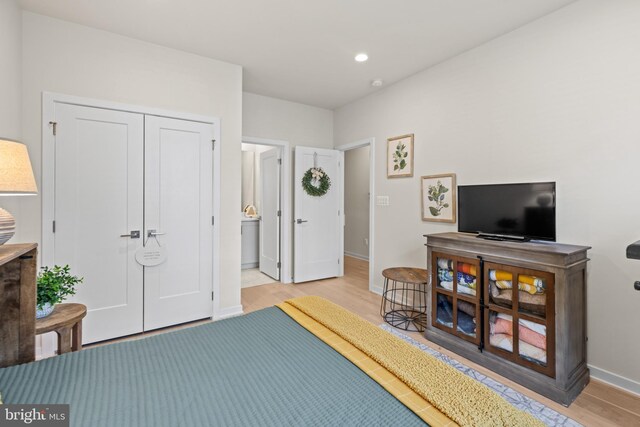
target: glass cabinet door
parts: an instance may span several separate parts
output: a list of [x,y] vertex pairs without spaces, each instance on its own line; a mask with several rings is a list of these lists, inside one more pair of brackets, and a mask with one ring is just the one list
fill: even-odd
[[475,344],[479,344],[481,336],[480,332],[480,273],[479,260],[465,258],[446,253],[432,252],[431,274],[432,280],[432,324],[440,329],[447,331]]
[[484,262],[485,291],[485,349],[522,365],[551,376],[556,374],[553,360],[553,346],[555,342],[553,327],[554,323],[554,296],[553,292],[554,276],[550,273],[511,266]]
[[433,283],[435,283],[436,290],[443,291],[455,292],[473,299],[478,296],[478,284],[479,262],[476,260],[469,260],[444,254],[434,253],[434,257],[432,269],[433,275]]

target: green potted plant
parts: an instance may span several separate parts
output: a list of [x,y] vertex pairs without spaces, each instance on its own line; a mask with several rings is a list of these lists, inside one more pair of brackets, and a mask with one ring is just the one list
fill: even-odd
[[76,293],[75,286],[83,282],[83,278],[71,275],[70,268],[67,264],[63,268],[57,265],[51,268],[43,266],[37,278],[37,297],[36,318],[42,318],[48,316],[53,311],[55,304],[62,302],[67,297]]

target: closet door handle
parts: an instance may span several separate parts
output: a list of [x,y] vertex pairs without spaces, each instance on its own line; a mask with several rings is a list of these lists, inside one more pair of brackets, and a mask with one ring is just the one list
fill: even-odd
[[154,229],[150,229],[149,231],[148,229],[147,236],[148,238],[163,235],[167,234],[163,232],[158,232]]
[[307,220],[297,219],[296,222],[298,224],[305,223],[309,221]]
[[140,231],[138,230],[133,230],[128,234],[123,234],[119,236],[122,237],[128,237],[132,239],[136,239],[140,238]]

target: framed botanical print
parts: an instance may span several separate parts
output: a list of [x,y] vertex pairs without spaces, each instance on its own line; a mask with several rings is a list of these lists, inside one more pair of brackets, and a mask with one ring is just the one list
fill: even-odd
[[408,134],[388,139],[387,141],[388,145],[387,150],[387,174],[388,178],[407,177],[413,177],[414,161],[414,134]]
[[422,212],[422,220],[426,221],[443,222],[456,223],[456,175],[452,173],[446,174],[423,176],[421,178]]

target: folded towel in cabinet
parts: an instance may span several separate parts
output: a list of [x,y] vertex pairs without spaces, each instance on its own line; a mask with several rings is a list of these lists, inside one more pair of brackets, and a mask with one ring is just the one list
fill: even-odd
[[463,273],[468,274],[473,276],[477,276],[477,271],[476,266],[471,264],[461,262],[457,262],[457,271]]
[[490,271],[489,269],[489,274],[490,280],[499,281],[510,281],[514,278],[513,277],[512,273],[500,270],[495,270],[491,269]]
[[437,261],[437,265],[438,267],[446,270],[450,270],[453,269],[453,261],[449,259],[442,258],[438,258]]
[[[519,283],[519,287],[521,290],[525,290],[531,294],[540,293],[544,293],[545,289],[545,284],[543,280],[534,276],[522,275],[518,276]],[[523,285],[528,285],[527,289],[523,289]]]

